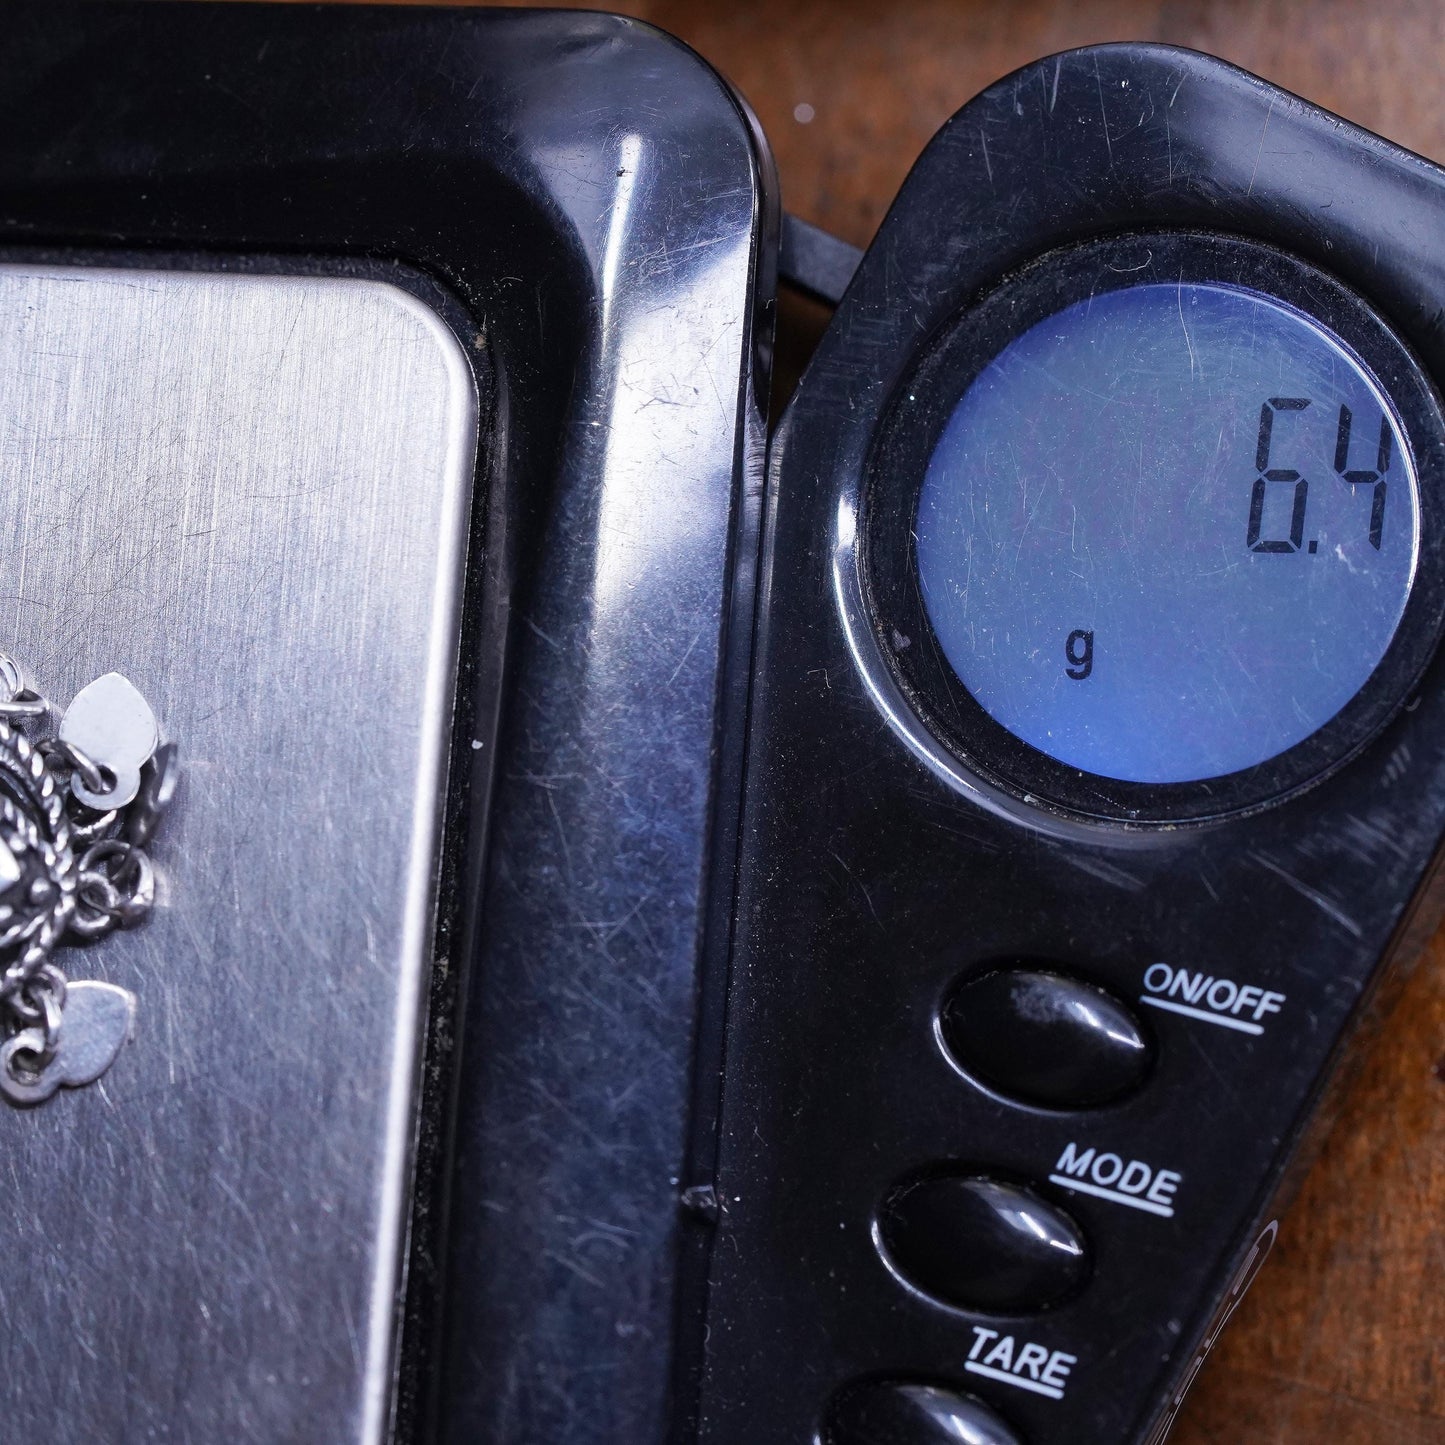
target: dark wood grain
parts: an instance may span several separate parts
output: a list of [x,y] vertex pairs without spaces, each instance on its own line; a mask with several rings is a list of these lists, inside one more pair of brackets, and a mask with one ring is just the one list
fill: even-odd
[[[1209,50],[1426,155],[1445,159],[1445,102],[1439,85],[1445,57],[1445,7],[1436,0],[850,0],[646,0],[610,7],[650,20],[686,40],[728,75],[752,101],[776,151],[787,207],[861,245],[866,243],[915,157],[937,127],[977,90],[1016,67],[1058,49],[1110,39],[1156,40]],[[1445,1048],[1445,940],[1438,935],[1375,1038],[1364,1049],[1341,1111],[1282,1228],[1279,1246],[1203,1373],[1172,1439],[1173,1445],[1445,1445],[1445,1088],[1434,1068]]]

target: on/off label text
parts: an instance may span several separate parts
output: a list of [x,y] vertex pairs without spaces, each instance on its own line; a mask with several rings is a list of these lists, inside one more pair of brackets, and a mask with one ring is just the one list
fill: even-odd
[[1229,978],[1171,966],[1164,962],[1156,962],[1146,969],[1143,981],[1145,990],[1140,1000],[1144,1004],[1228,1029],[1253,1035],[1263,1035],[1268,1017],[1280,1013],[1288,1000],[1285,994],[1238,982]]

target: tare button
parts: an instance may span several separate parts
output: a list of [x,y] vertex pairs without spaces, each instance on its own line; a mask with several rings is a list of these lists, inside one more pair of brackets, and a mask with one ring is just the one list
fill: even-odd
[[1138,1159],[1127,1159],[1117,1153],[1071,1141],[1064,1149],[1049,1177],[1051,1182],[1062,1187],[1165,1218],[1173,1218],[1176,1193],[1184,1178],[1181,1173]]
[[822,1436],[823,1445],[1023,1445],[1021,1439],[996,1412],[980,1401],[943,1385],[910,1380],[873,1379],[846,1385],[829,1408]]

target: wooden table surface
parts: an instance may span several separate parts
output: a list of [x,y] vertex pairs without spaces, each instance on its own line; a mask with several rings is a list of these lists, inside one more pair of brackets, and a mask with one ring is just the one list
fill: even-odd
[[[1166,42],[1210,51],[1427,156],[1445,160],[1445,5],[1438,0],[890,0],[642,0],[605,6],[649,20],[686,40],[731,79],[751,101],[775,150],[787,209],[865,246],[917,153],[946,118],[978,90],[1021,64],[1074,45],[1124,39]],[[1322,1151],[1284,1219],[1278,1247],[1204,1371],[1170,1442],[1176,1445],[1445,1445],[1445,1086],[1435,1069],[1445,1048],[1445,937],[1435,937],[1376,1037],[1356,1054],[1357,1072]]]

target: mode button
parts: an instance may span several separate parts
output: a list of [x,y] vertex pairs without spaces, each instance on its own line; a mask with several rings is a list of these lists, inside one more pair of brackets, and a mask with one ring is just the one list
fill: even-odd
[[879,1214],[878,1235],[887,1256],[899,1273],[923,1292],[960,1308],[1007,1313],[1035,1311],[1056,1303],[1084,1284],[1090,1266],[1083,1233],[1069,1216],[1023,1186],[983,1176],[940,1170],[901,1183],[889,1193]]

